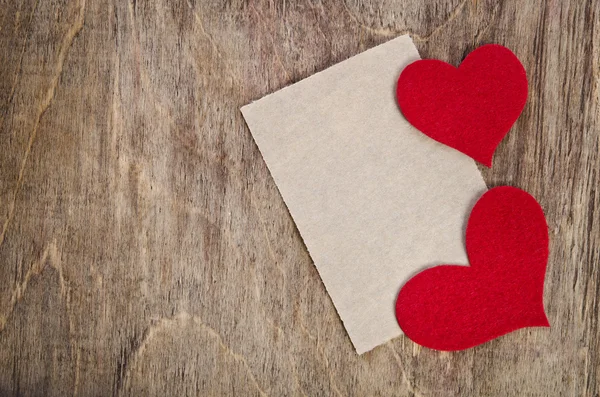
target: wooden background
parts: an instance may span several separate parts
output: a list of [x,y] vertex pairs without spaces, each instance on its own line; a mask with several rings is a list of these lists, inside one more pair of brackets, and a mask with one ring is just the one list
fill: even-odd
[[[596,0],[501,1],[349,0],[248,1],[140,0],[0,0],[0,395],[65,396],[145,395],[342,396],[390,395],[411,396],[475,395],[532,396],[600,396],[600,355],[600,2]],[[421,348],[402,336],[362,356],[357,356],[239,111],[240,106],[405,32],[411,34],[422,56],[459,64],[466,54],[483,43],[500,43],[513,49],[528,70],[531,91],[524,112],[497,151],[493,170],[482,170],[488,185],[515,185],[533,193],[546,211],[552,241],[546,280],[545,302],[552,329],[524,329],[470,350],[449,354]]]

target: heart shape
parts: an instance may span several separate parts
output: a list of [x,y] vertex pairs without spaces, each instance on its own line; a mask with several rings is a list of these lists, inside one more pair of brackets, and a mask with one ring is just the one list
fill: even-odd
[[419,60],[407,66],[400,75],[397,86],[397,100],[403,114],[410,123],[426,135],[442,143],[460,151],[491,168],[493,155],[497,147],[522,112],[527,99],[528,85],[525,69],[517,57],[508,49],[500,45],[490,44],[478,48],[469,54],[458,68],[438,60]]
[[548,255],[548,232],[543,210],[534,198],[520,189],[505,186],[491,189],[480,198],[471,212],[466,231],[466,248],[471,266],[441,265],[423,271],[412,278],[402,288],[396,301],[396,315],[398,323],[406,335],[416,343],[433,349],[449,351],[467,349],[523,327],[549,327],[543,304],[543,287]]

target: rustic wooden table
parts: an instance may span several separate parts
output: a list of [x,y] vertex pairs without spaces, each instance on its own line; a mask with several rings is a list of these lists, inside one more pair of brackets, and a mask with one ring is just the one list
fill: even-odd
[[[0,0],[0,391],[0,395],[64,396],[143,395],[337,395],[415,395],[598,396],[600,392],[600,4],[597,0],[501,1],[302,0],[298,1],[86,0]],[[551,252],[546,279],[545,302],[552,329],[524,329],[470,350],[449,354],[421,348],[402,336],[362,356],[357,356],[239,111],[240,106],[405,32],[411,34],[423,58],[439,58],[458,65],[467,53],[485,42],[508,45],[524,63],[530,78],[529,98],[523,114],[497,151],[493,170],[482,170],[488,185],[515,185],[533,193],[546,211],[551,237]]]

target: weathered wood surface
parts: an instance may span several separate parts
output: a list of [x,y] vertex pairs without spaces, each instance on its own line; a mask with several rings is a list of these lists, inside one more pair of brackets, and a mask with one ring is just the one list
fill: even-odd
[[[0,395],[64,396],[137,395],[357,395],[417,395],[596,396],[600,395],[600,152],[600,3],[595,0],[506,1],[302,0],[298,1],[88,0],[0,0]],[[482,171],[489,186],[507,184],[525,188],[538,199],[546,211],[551,237],[551,252],[546,279],[545,301],[552,329],[525,329],[471,350],[450,354],[424,350],[402,336],[362,356],[357,356],[238,109],[242,105],[405,32],[411,34],[423,57],[435,57],[458,64],[467,53],[483,43],[496,42],[514,49],[530,75],[530,96],[523,114],[497,152],[493,169]]]

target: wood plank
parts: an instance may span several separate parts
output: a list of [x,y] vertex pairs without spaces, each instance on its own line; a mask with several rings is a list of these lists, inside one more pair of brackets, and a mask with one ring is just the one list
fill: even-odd
[[[214,1],[205,0],[107,1],[96,0],[4,1],[0,1],[0,322],[0,395],[342,395],[479,395],[598,396],[600,392],[600,271],[600,3],[594,0],[574,0],[538,2],[469,0],[436,2],[388,0]],[[357,356],[239,111],[240,106],[405,32],[410,33],[423,57],[441,58],[457,65],[467,53],[485,42],[508,45],[524,63],[530,78],[530,96],[523,114],[497,151],[493,170],[482,170],[488,185],[516,185],[532,193],[545,209],[550,229],[551,251],[546,280],[545,302],[552,329],[525,329],[470,350],[449,354],[421,348],[402,336],[362,356]]]

